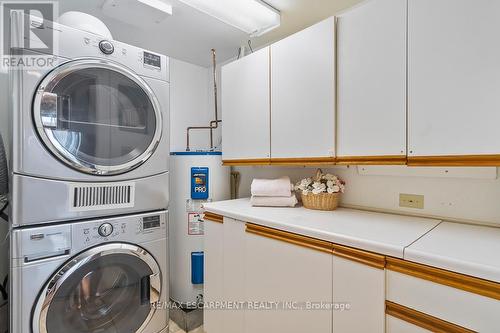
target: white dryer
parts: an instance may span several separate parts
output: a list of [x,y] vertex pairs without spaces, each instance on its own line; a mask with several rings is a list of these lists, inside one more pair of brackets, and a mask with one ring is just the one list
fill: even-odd
[[14,229],[11,238],[11,293],[10,297],[11,323],[10,332],[23,333],[137,333],[166,333],[168,329],[168,303],[169,298],[167,214],[164,210],[150,213],[105,219]]
[[[102,37],[51,22],[46,22],[39,28],[53,34],[58,46],[53,55],[53,66],[44,69],[12,70],[11,81],[13,101],[11,109],[10,153],[11,187],[11,222],[14,227],[26,225],[122,214],[168,208],[169,110],[169,62],[166,56]],[[27,16],[12,14],[12,36],[19,36]],[[31,56],[37,54],[20,41],[13,41],[13,52]]]

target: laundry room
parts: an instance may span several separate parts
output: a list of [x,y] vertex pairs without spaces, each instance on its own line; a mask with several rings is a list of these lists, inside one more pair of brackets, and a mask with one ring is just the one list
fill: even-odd
[[0,333],[424,333],[500,332],[500,131],[500,45],[495,42],[500,26],[500,1],[491,0],[0,0],[0,173]]

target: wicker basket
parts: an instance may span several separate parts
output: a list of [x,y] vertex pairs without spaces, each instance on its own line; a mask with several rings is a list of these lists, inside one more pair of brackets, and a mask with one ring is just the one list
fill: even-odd
[[[323,193],[315,194],[310,192],[306,194],[301,193],[301,199],[304,207],[309,209],[318,210],[331,211],[335,210],[338,206],[340,194],[340,192],[336,193]],[[315,177],[313,178],[315,181],[319,181],[321,177],[322,173],[322,169],[317,169]]]
[[301,193],[301,197],[302,201],[304,207],[309,209],[320,210],[331,211],[335,210],[338,206],[339,201],[340,193],[323,193],[315,194],[311,193],[305,194]]

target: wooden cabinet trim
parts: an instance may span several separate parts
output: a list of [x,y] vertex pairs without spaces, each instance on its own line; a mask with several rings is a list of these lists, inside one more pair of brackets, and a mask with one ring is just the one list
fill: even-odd
[[296,234],[275,229],[249,223],[246,223],[246,232],[286,242],[297,245],[306,247],[328,253],[353,261],[366,265],[380,269],[384,269],[385,265],[385,256],[353,248],[324,241],[309,237]]
[[269,158],[266,158],[262,159],[247,159],[227,160],[223,160],[222,162],[223,166],[245,166],[264,165],[268,165],[270,164],[270,160]]
[[267,165],[278,165],[282,166],[301,165],[299,166],[308,165],[334,165],[336,161],[335,157],[315,157],[311,158],[281,158],[259,159],[249,159],[227,160],[223,160],[223,166],[244,166]]
[[451,167],[455,166],[470,167],[484,167],[489,166],[496,167],[500,167],[500,155],[470,155],[416,156],[394,155],[387,155],[383,156],[349,156],[327,157],[297,158],[276,158],[254,159],[223,160],[223,166],[246,166],[269,165],[289,166],[300,165],[346,165],[399,165],[437,167]]
[[[495,282],[438,268],[383,255],[342,245],[272,228],[262,226],[251,223],[246,223],[246,232],[257,235],[305,247],[330,254],[379,269],[386,269],[451,287],[498,300],[500,300],[500,283]],[[204,214],[206,219],[220,223],[224,222],[222,216],[208,212]]]
[[338,165],[405,165],[407,162],[407,155],[385,155],[383,156],[337,156],[336,160]]
[[386,260],[384,255],[382,255],[341,245],[337,244],[333,244],[333,254],[337,256],[366,265],[376,268],[381,269],[385,269]]
[[206,211],[204,214],[204,220],[208,220],[210,221],[219,223],[223,223],[223,216],[213,213]]
[[246,232],[257,235],[281,241],[304,247],[323,252],[330,253],[331,255],[333,248],[333,244],[329,242],[324,241],[296,234],[275,229],[261,226],[249,223],[246,223]]
[[324,164],[329,165],[333,165],[337,162],[335,157],[310,157],[308,158],[271,158],[271,165],[322,165]]
[[394,303],[390,301],[386,301],[386,314],[430,331],[438,333],[474,333],[475,331],[459,326],[416,310]]
[[386,268],[390,270],[419,278],[458,289],[495,299],[500,300],[500,283],[495,282],[453,272],[446,270],[395,258],[387,257],[386,260]]
[[407,164],[410,166],[478,166],[500,166],[500,155],[444,155],[442,156],[409,156]]

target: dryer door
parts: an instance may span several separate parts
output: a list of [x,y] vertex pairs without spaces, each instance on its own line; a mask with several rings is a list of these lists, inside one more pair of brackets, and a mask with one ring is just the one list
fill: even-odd
[[72,259],[53,275],[39,297],[38,301],[34,310],[33,323],[33,332],[48,333],[89,333],[93,332],[108,333],[128,333],[141,332],[148,323],[155,312],[155,303],[159,301],[161,290],[161,274],[158,264],[146,250],[136,246],[120,243],[112,243],[93,248],[82,253]]
[[162,119],[159,103],[153,92],[144,80],[128,69],[116,63],[100,59],[81,59],[68,62],[51,71],[41,82],[34,97],[33,110],[34,122],[39,136],[49,151],[64,163],[79,171],[96,175],[113,175],[127,172],[145,162],[153,153],[161,139]]

